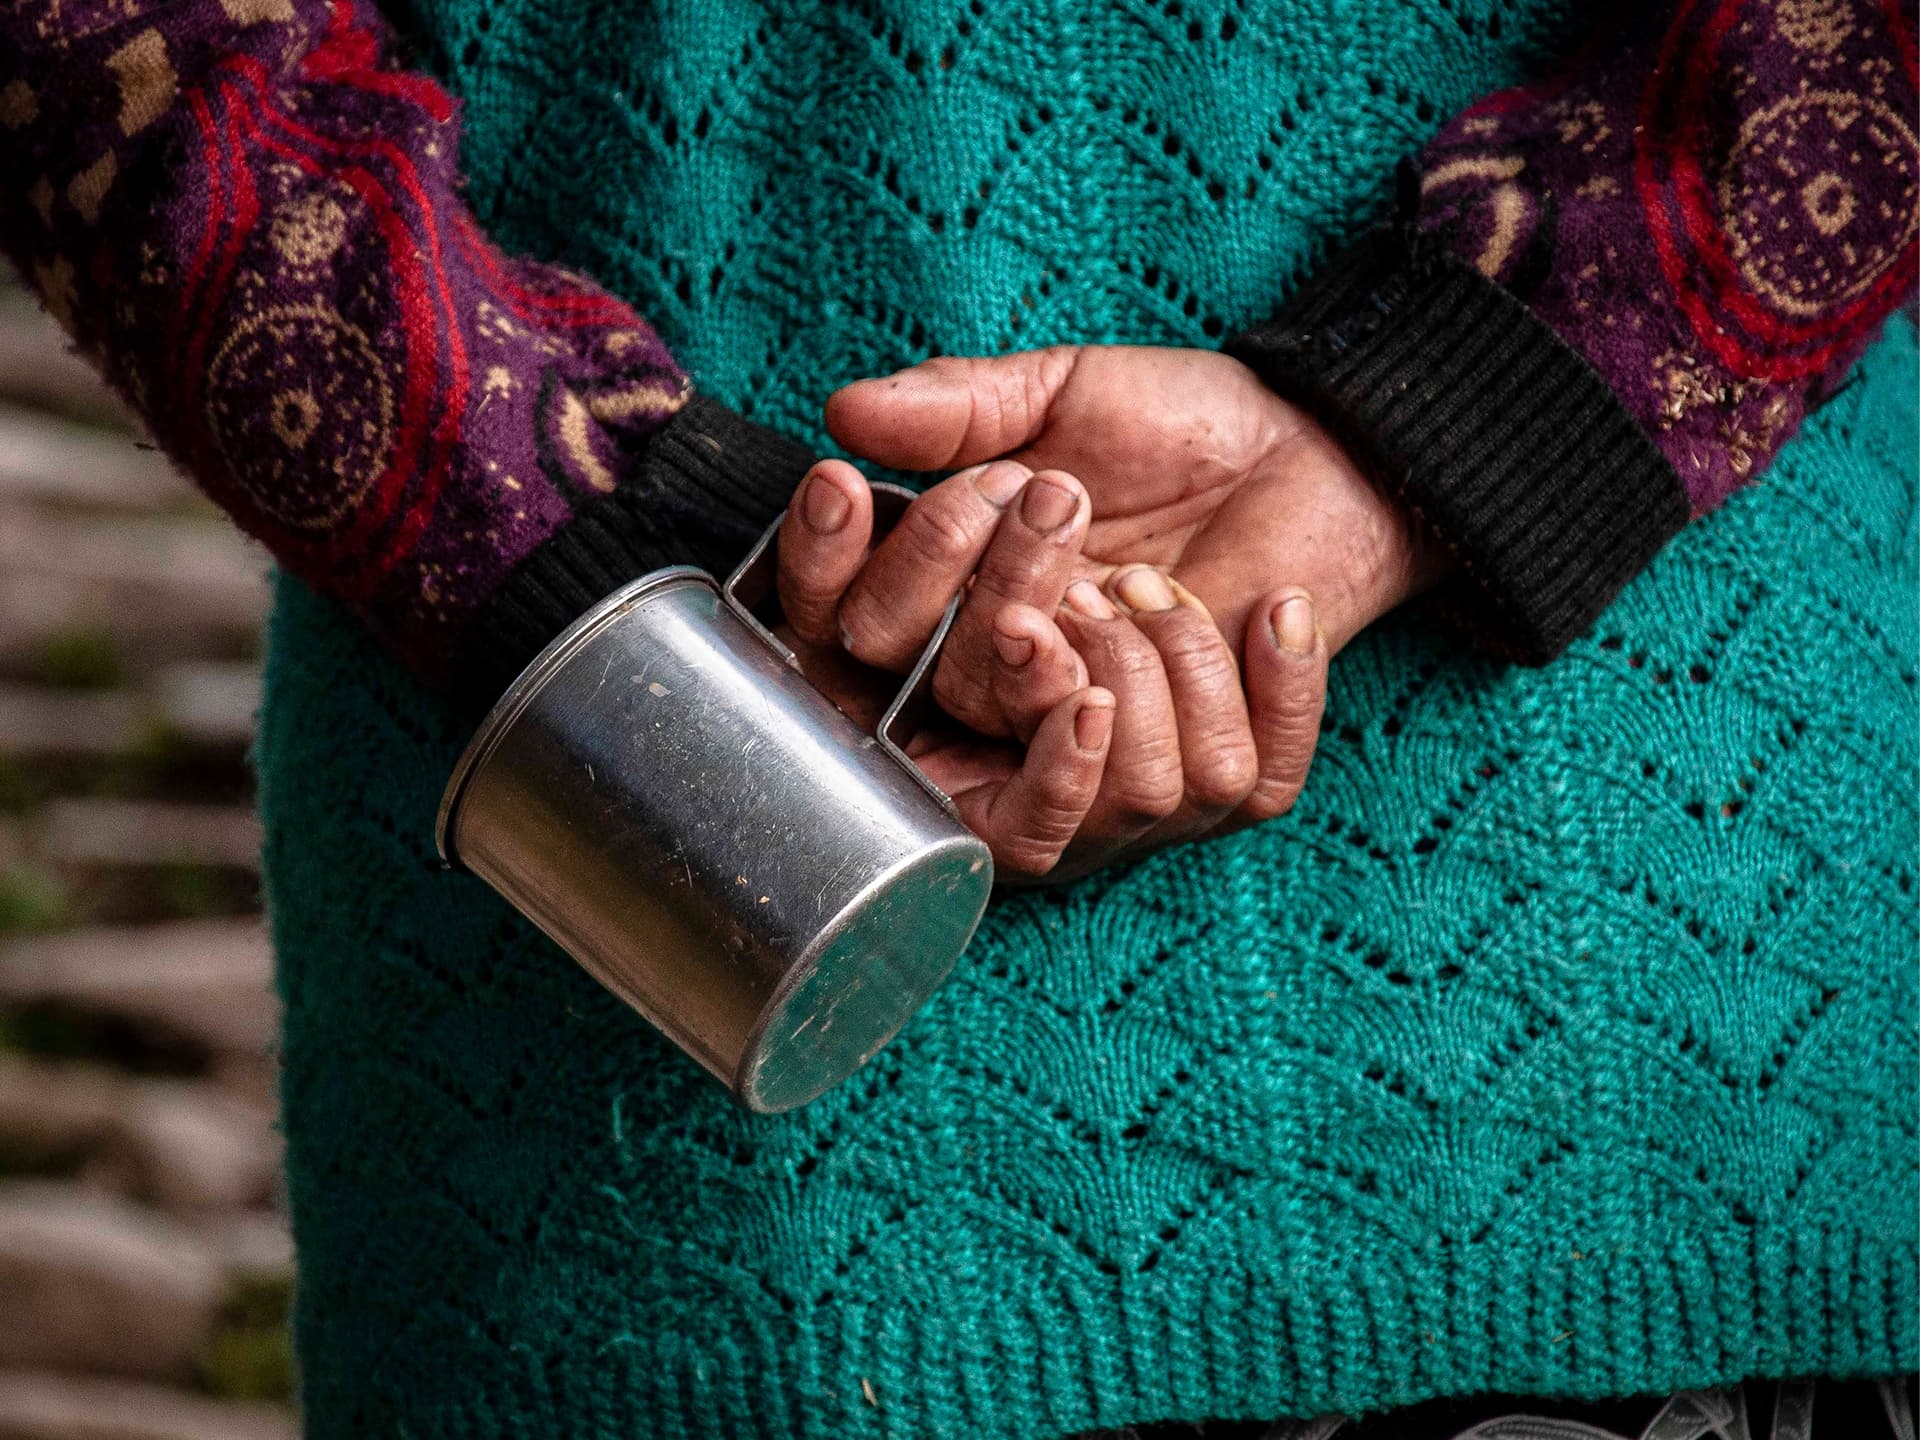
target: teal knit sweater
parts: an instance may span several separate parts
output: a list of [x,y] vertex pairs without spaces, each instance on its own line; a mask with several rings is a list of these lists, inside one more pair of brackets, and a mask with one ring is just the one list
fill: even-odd
[[[287,1008],[285,1106],[301,1276],[297,1338],[313,1435],[1054,1438],[1101,1424],[1359,1410],[1484,1389],[1606,1395],[1768,1374],[1885,1372],[1920,1365],[1916,1326],[1915,629],[1915,342],[1902,321],[1754,490],[1685,532],[1557,665],[1512,671],[1405,618],[1376,629],[1338,660],[1321,754],[1301,806],[1282,822],[995,906],[948,988],[853,1083],[793,1116],[750,1117],[478,884],[440,869],[430,841],[434,806],[467,722],[425,694],[330,603],[283,584],[260,749],[271,896]],[[425,50],[464,96],[474,204],[503,241],[582,266],[634,299],[716,396],[809,443],[831,387],[917,356],[931,332],[962,353],[1077,339],[1204,344],[1245,325],[1388,201],[1390,168],[1443,114],[1538,67],[1582,22],[1560,4],[1292,5],[1241,18],[1239,45],[1141,46],[1118,9],[891,3],[808,23],[741,0],[628,8],[443,0],[413,15]],[[1258,203],[1186,204],[1187,167],[1140,165],[1079,117],[1100,100],[1227,154],[1270,121],[1277,86],[1294,127]],[[990,181],[993,225],[879,228],[873,214]],[[658,143],[667,92],[733,116],[731,144]]]

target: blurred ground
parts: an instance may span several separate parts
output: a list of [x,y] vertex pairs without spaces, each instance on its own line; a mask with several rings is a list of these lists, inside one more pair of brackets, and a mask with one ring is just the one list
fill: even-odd
[[246,756],[257,698],[258,635],[266,604],[266,562],[152,452],[0,265],[0,1440],[276,1440],[293,1435],[285,1322],[291,1272],[278,1173],[269,956],[258,917],[257,842]]

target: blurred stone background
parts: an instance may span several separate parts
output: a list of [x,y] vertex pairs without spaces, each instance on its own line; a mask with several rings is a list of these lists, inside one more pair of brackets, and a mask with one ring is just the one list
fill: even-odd
[[247,752],[258,695],[259,634],[266,607],[266,559],[169,470],[0,263],[0,1440],[282,1440],[295,1434],[285,1322],[292,1277],[274,1123],[275,1014],[259,893]]

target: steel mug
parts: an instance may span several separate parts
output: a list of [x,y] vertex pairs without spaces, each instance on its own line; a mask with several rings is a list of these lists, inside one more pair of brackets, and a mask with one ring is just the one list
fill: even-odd
[[[596,977],[726,1085],[749,1110],[774,1113],[806,1103],[844,1079],[882,1047],[943,981],[979,923],[993,880],[990,853],[895,741],[952,621],[954,604],[876,730],[867,733],[806,680],[795,657],[756,612],[772,605],[777,520],[725,585],[688,566],[654,571],[604,598],[536,657],[483,722],[454,769],[441,802],[436,839],[446,862],[479,875]],[[913,497],[898,486],[874,485],[876,509],[895,516]]]

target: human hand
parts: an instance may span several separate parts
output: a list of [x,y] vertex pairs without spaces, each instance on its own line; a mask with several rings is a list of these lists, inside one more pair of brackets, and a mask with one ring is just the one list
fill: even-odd
[[[987,647],[990,659],[972,701],[965,734],[946,731],[914,752],[919,765],[957,801],[1008,877],[1080,874],[1130,853],[1212,830],[1237,811],[1242,821],[1280,812],[1292,800],[1311,756],[1325,676],[1325,653],[1303,592],[1283,590],[1285,623],[1250,648],[1245,691],[1230,648],[1199,601],[1149,566],[1118,567],[1104,591],[1079,573],[1089,508],[1074,478],[1003,461],[963,471],[927,491],[875,545],[871,493],[859,473],[843,461],[822,461],[806,476],[782,525],[776,570],[786,624],[812,680],[865,724],[888,687],[848,653],[852,634],[866,635],[865,652],[890,671],[905,671],[918,657],[952,597],[973,578],[942,655],[968,638]],[[1082,702],[1113,706],[1104,775],[1089,760],[1071,780],[1071,803],[1040,807],[1047,761],[1037,753],[1058,725],[1057,711]],[[936,672],[935,694],[947,710],[959,710],[944,659]],[[1022,763],[1020,746],[992,742],[988,734],[1034,743]],[[965,540],[978,531],[990,536],[982,548]],[[975,823],[988,796],[996,809]]]
[[[1003,876],[1040,875],[1053,869],[1097,797],[1112,736],[1116,701],[1111,691],[1085,684],[1085,674],[1035,719],[1027,745],[993,741],[936,714],[905,743],[909,756],[954,802],[963,822],[986,842]],[[821,576],[840,567],[833,541],[858,538],[854,567],[865,554],[873,520],[872,494],[863,478],[845,462],[823,461],[801,482],[785,514],[776,551],[782,614],[773,632],[792,651],[808,681],[865,731],[874,731],[901,684],[900,675],[862,663],[841,646],[832,603],[820,605]],[[938,602],[919,644],[923,650],[959,583],[955,580],[936,598],[933,586],[922,587],[929,605]],[[897,668],[907,670],[918,656],[917,649]],[[823,469],[829,479],[814,484]]]
[[[900,533],[867,556],[858,514],[852,539],[790,536],[788,551],[824,577],[813,604],[815,633],[825,639],[836,624],[850,653],[899,669],[920,647],[950,595],[978,569],[935,676],[941,706],[984,734],[1023,736],[1046,709],[1089,679],[1088,656],[1121,697],[1102,793],[1063,870],[1073,874],[1132,850],[1282,813],[1298,794],[1316,739],[1326,659],[1374,619],[1441,576],[1447,560],[1304,413],[1283,402],[1240,363],[1210,352],[1091,346],[1029,352],[991,360],[945,359],[843,389],[828,402],[829,428],[856,455],[907,468],[977,467],[925,495]],[[1083,477],[1091,505],[1053,504],[1055,528],[1022,538],[1007,506],[1031,466],[1059,468],[1039,478],[1076,496]],[[1235,673],[1194,617],[1212,612],[1245,667],[1246,693],[1220,683]],[[1099,613],[1099,599],[1055,609],[1075,576],[1099,585],[1119,615]],[[856,507],[863,487],[853,471],[818,472]],[[998,454],[1012,466],[978,466]]]
[[[1120,564],[1147,563],[1161,568],[1201,599],[1227,636],[1241,641],[1258,606],[1284,584],[1309,591],[1330,653],[1336,653],[1372,621],[1442,576],[1449,558],[1370,482],[1312,417],[1278,397],[1244,364],[1212,351],[1149,347],[1056,347],[993,358],[940,357],[891,376],[854,382],[828,399],[829,430],[857,459],[912,470],[946,470],[1004,456],[1036,470],[1059,469],[1078,477],[1091,499],[1091,521],[1084,544],[1088,575],[1104,582]],[[877,642],[858,626],[849,638],[857,655]],[[954,665],[985,663],[984,655],[966,653],[965,636]],[[956,680],[948,692],[967,709]],[[974,531],[967,542],[984,548],[985,537]]]

